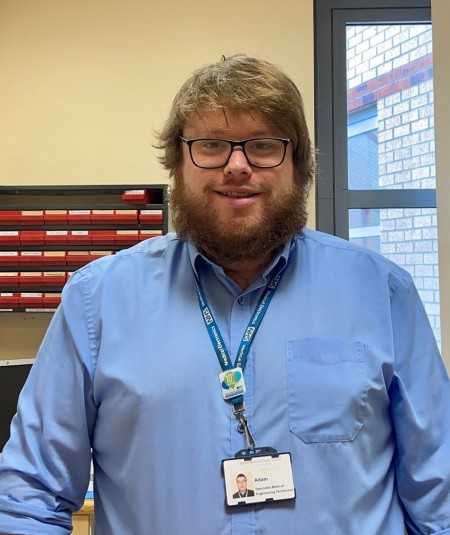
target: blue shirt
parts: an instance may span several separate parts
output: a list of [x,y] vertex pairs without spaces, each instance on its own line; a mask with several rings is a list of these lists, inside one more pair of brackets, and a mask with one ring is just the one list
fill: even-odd
[[450,534],[450,385],[422,304],[408,273],[381,256],[333,237],[307,230],[297,237],[297,245],[254,341],[245,368],[247,415],[257,446],[269,446],[292,455],[296,501],[227,509],[220,462],[247,446],[228,403],[223,400],[218,377],[221,370],[201,316],[195,288],[193,268],[197,271],[209,304],[233,359],[258,298],[274,269],[287,261],[289,243],[257,280],[244,292],[218,267],[173,234],[147,241],[81,268],[66,285],[61,306],[55,314],[23,392],[0,467],[0,533],[69,534],[72,512],[81,507],[88,483],[91,448],[94,459],[96,532],[102,535],[275,535],[401,535],[405,521],[411,534]]

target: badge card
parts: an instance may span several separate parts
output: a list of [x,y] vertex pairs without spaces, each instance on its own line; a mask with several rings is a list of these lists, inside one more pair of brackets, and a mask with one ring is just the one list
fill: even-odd
[[289,453],[279,453],[268,455],[257,455],[252,457],[229,459],[222,461],[223,472],[225,481],[226,497],[227,506],[249,505],[284,500],[295,499],[295,489],[293,479],[291,463],[291,457]]

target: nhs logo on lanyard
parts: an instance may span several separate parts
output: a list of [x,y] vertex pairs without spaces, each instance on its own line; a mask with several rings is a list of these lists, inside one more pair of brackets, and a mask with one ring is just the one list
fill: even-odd
[[208,307],[205,307],[205,308],[203,311],[204,320],[207,326],[213,322],[213,319]]
[[247,342],[251,340],[252,337],[254,332],[255,332],[256,328],[254,327],[249,326],[246,330],[243,337],[243,342]]

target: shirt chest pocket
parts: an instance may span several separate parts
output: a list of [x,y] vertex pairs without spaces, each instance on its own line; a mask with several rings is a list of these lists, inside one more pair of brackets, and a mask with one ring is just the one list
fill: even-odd
[[291,341],[287,342],[287,367],[290,431],[306,443],[348,441],[353,440],[363,425],[365,414],[368,387],[365,344],[361,343],[334,339],[315,339],[311,338]]

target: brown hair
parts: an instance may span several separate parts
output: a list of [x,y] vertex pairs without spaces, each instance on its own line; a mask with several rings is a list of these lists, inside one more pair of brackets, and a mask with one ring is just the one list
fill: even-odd
[[293,158],[296,174],[306,192],[313,183],[315,170],[314,155],[305,118],[303,101],[300,93],[292,80],[275,66],[266,61],[239,54],[227,58],[223,56],[221,61],[196,70],[180,89],[173,102],[170,114],[162,130],[158,135],[159,144],[156,146],[164,151],[160,161],[173,177],[181,162],[180,136],[188,119],[201,109],[222,109],[227,108],[241,112],[259,112],[283,131],[293,142]]

